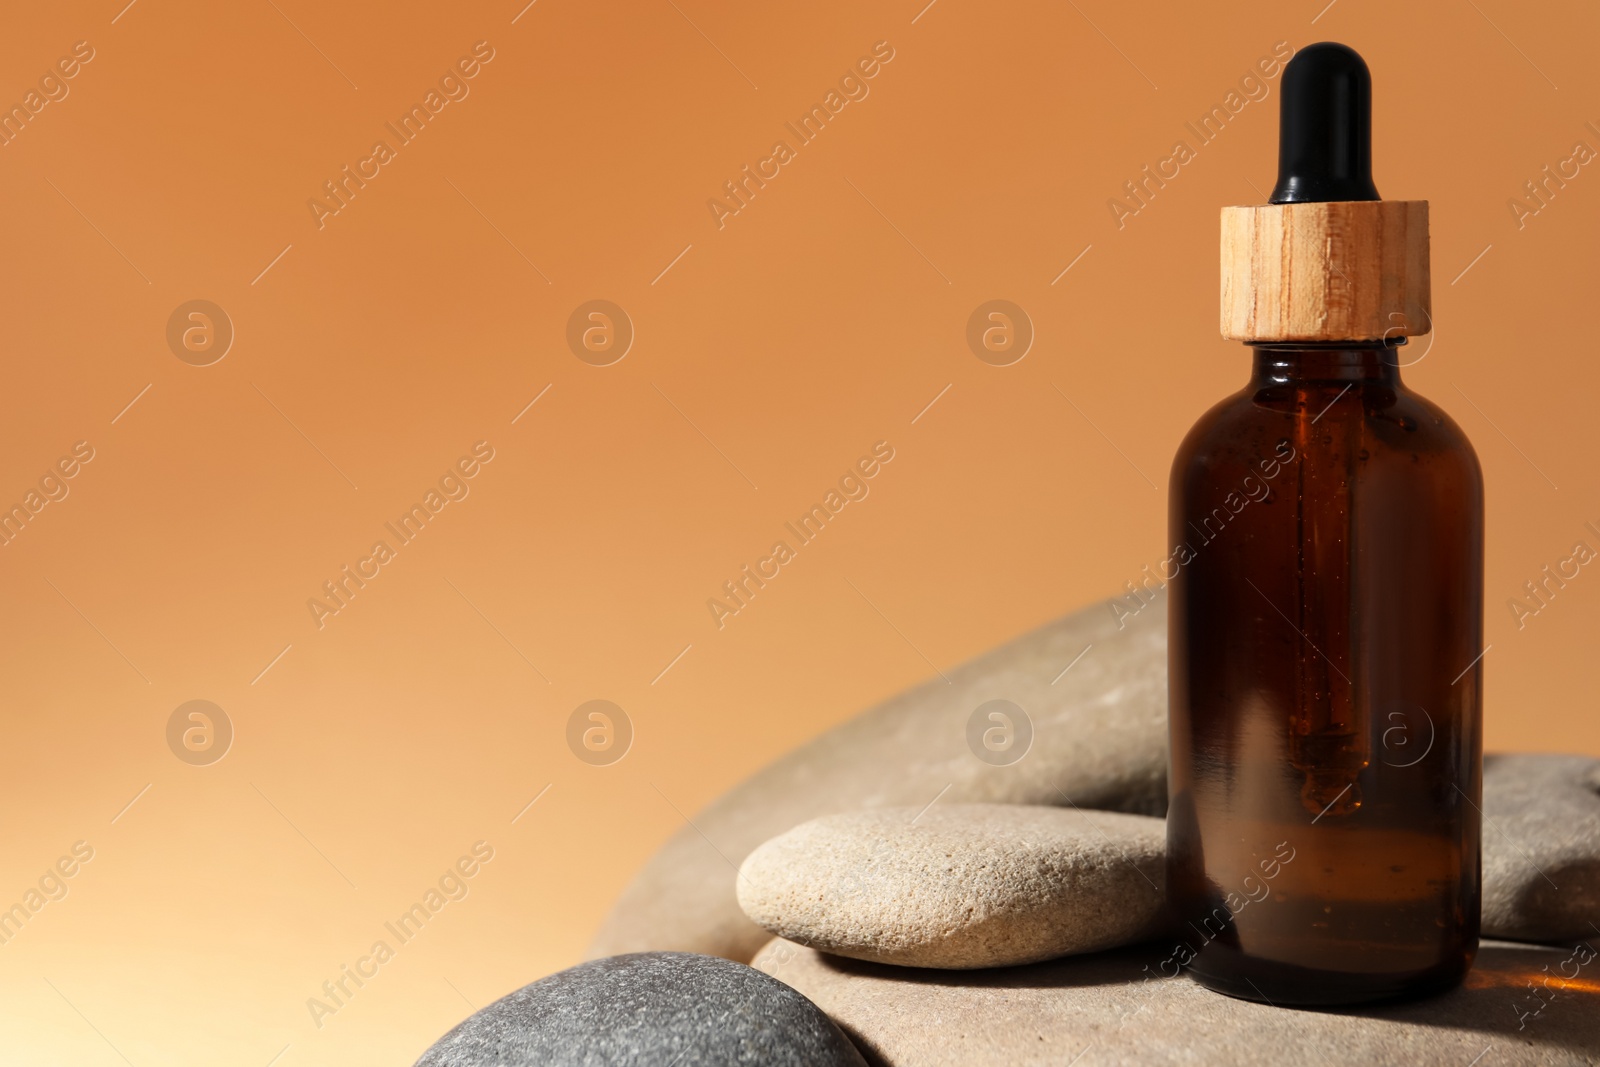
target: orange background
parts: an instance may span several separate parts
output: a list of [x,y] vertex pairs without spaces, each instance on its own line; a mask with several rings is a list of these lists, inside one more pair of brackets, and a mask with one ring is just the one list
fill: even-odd
[[[1274,179],[1277,80],[1120,230],[1106,204],[1278,43],[1341,39],[1363,51],[1375,73],[1377,182],[1386,197],[1431,199],[1436,335],[1408,349],[1410,383],[1451,411],[1480,449],[1488,487],[1488,745],[1600,753],[1592,706],[1600,585],[1586,570],[1519,631],[1506,602],[1600,521],[1591,412],[1600,374],[1591,340],[1600,180],[1587,166],[1519,230],[1506,201],[1583,139],[1598,149],[1600,13],[1582,2],[1545,4],[1533,19],[1512,3],[1175,5],[906,3],[736,4],[708,0],[364,5],[115,1],[43,5],[0,32],[0,100],[19,99],[79,39],[96,55],[0,154],[6,387],[0,399],[0,503],[17,501],[80,439],[96,456],[0,555],[4,722],[0,907],[16,901],[78,840],[95,854],[0,952],[0,1056],[10,1063],[406,1063],[469,1010],[576,960],[629,874],[696,809],[764,762],[882,697],[1117,588],[1162,556],[1167,464],[1188,424],[1247,375],[1248,353],[1217,338],[1217,207],[1259,201]],[[720,631],[705,605],[879,439],[897,452],[858,501]],[[479,439],[496,451],[470,488],[319,631],[305,605]],[[895,58],[721,230],[705,204],[881,40]],[[495,58],[321,230],[306,205],[479,40]],[[306,1004],[478,840],[495,858],[320,1029]],[[1005,368],[979,362],[963,339],[972,309],[993,297],[1022,305],[1038,332],[1027,358]],[[596,697],[625,708],[637,735],[621,763],[587,767],[565,747],[567,715]],[[567,316],[595,297],[625,307],[638,336],[620,363],[591,367],[566,348]],[[196,297],[225,308],[237,337],[220,363],[192,367],[167,349],[167,317]],[[237,734],[220,763],[190,767],[166,748],[167,717],[192,698],[222,706]]]

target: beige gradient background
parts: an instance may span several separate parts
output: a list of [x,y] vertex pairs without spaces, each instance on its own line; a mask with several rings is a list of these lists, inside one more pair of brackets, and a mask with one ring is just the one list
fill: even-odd
[[[1431,199],[1437,335],[1413,346],[1409,382],[1452,412],[1478,446],[1488,484],[1487,737],[1491,748],[1600,753],[1594,704],[1600,582],[1587,568],[1520,630],[1506,602],[1600,523],[1593,326],[1600,174],[1588,165],[1520,230],[1506,202],[1583,140],[1600,149],[1600,16],[1591,4],[1298,2],[1215,5],[896,3],[737,4],[711,0],[363,4],[72,0],[3,15],[0,102],[20,99],[80,39],[96,56],[0,155],[5,386],[0,396],[0,503],[16,502],[80,439],[96,456],[1,554],[0,907],[18,901],[77,840],[95,856],[0,952],[0,1059],[7,1063],[308,1065],[406,1063],[472,1008],[573,962],[628,877],[688,815],[771,758],[889,694],[1117,588],[1162,557],[1167,463],[1202,409],[1244,381],[1248,352],[1217,337],[1217,208],[1260,200],[1274,178],[1277,80],[1120,230],[1106,204],[1280,42],[1348,41],[1374,68],[1377,182],[1386,197]],[[720,631],[704,604],[879,439],[897,453],[858,501]],[[305,604],[479,439],[496,450],[470,489],[319,631]],[[305,203],[480,40],[495,50],[469,89],[319,231]],[[895,50],[869,88],[720,231],[705,204],[880,40]],[[319,1029],[305,1004],[478,840],[495,850],[469,887]],[[568,314],[593,297],[624,306],[638,334],[626,359],[603,369],[579,361],[564,342]],[[1026,308],[1038,335],[1026,359],[1002,369],[978,361],[963,340],[969,314],[994,297]],[[618,702],[637,730],[631,752],[611,767],[584,766],[565,746],[567,715],[596,697]],[[191,367],[166,347],[168,315],[195,297],[224,307],[238,336],[220,363]],[[221,705],[237,733],[220,763],[190,767],[166,747],[167,717],[192,698]]]

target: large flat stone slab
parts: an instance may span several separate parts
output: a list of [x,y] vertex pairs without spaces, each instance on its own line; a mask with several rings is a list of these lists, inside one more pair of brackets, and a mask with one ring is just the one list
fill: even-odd
[[1486,942],[1463,987],[1427,1000],[1333,1011],[1296,1010],[1231,999],[1184,977],[1160,977],[1172,949],[1163,942],[1021,967],[976,971],[915,970],[828,956],[786,941],[773,941],[758,954],[752,964],[798,990],[838,1022],[870,1062],[881,1067],[1101,1067],[1114,1064],[1224,1064],[1233,1067],[1352,1064],[1367,1067],[1558,1065],[1596,1064],[1600,1056],[1600,939],[1588,950]]

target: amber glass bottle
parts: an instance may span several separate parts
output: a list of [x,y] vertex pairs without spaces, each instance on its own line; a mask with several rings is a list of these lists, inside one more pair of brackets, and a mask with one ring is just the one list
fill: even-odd
[[[1476,455],[1456,424],[1400,381],[1404,336],[1428,320],[1425,202],[1380,202],[1349,185],[1324,201],[1285,196],[1283,168],[1273,205],[1224,212],[1224,334],[1252,344],[1255,370],[1249,385],[1205,414],[1179,448],[1171,476],[1169,896],[1192,950],[1191,973],[1220,992],[1279,1004],[1338,1004],[1419,993],[1457,983],[1471,964],[1479,934],[1483,489]],[[1365,136],[1365,98],[1348,87],[1318,96],[1319,78],[1366,78],[1365,64],[1344,46],[1317,44],[1292,60],[1283,82],[1286,143],[1294,107],[1359,107],[1355,121],[1329,124],[1339,136]],[[1321,255],[1318,296],[1280,273]]]

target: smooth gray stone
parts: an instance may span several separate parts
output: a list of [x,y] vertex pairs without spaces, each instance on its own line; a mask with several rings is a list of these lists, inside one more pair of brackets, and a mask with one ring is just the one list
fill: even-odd
[[1485,756],[1483,787],[1483,928],[1485,935],[1523,941],[1554,942],[1588,939],[1600,946],[1600,759],[1574,755],[1508,754]]
[[1207,989],[1185,975],[1161,977],[1173,943],[1163,942],[1027,966],[979,971],[918,970],[845,959],[776,939],[759,953],[753,964],[803,992],[842,1027],[872,1064],[890,1067],[1102,1067],[1110,1065],[1213,1064],[1246,1067],[1317,1065],[1488,1067],[1595,1064],[1600,1058],[1600,951],[1485,942],[1463,985],[1444,994],[1408,1002],[1324,1011],[1300,1010],[1233,999]]
[[774,1065],[778,1067],[865,1067],[860,1054],[832,1022],[802,995],[750,967],[719,958],[678,953],[644,953],[591,961],[536,981],[475,1013],[441,1038],[417,1062],[416,1067],[684,1067],[691,1065]]
[[[1163,593],[1131,615],[1132,600],[1096,603],[952,669],[862,714],[774,762],[715,801],[666,843],[627,886],[590,947],[591,956],[660,949],[702,952],[747,961],[771,936],[739,910],[733,868],[762,843],[812,818],[835,813],[894,806],[924,807],[943,792],[939,803],[996,802],[1068,806],[1162,815],[1166,806],[1166,600]],[[984,762],[969,744],[969,724],[979,706],[999,698],[1019,704],[1032,723],[1031,749],[1009,766]]]

